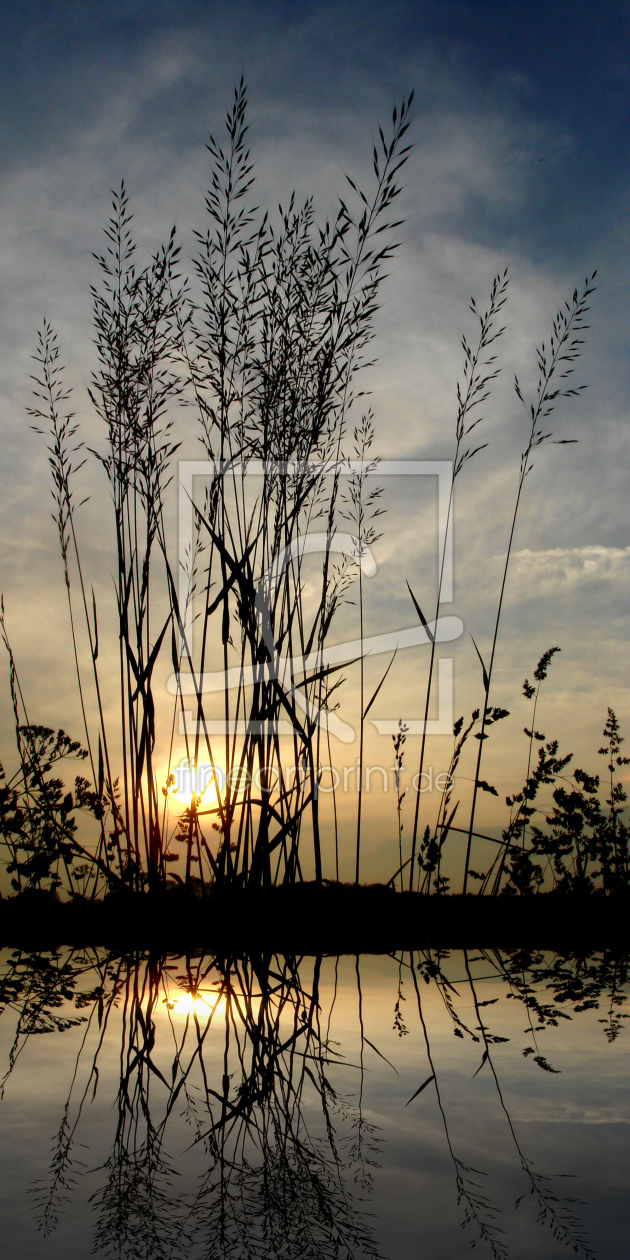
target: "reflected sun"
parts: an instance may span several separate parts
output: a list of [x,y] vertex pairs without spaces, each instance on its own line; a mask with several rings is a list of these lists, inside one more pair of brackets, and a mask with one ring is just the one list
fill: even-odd
[[180,991],[176,994],[171,994],[164,1002],[171,1014],[185,1016],[196,1014],[199,1019],[206,1019],[216,1014],[225,1014],[225,996],[211,991],[199,991],[195,993]]
[[[195,1015],[199,1021],[207,1021],[216,1016],[219,1020],[225,1019],[227,996],[223,993],[218,993],[213,990],[198,990],[194,992],[179,989],[170,991],[163,1003],[171,1017],[186,1017]],[[239,1020],[246,1018],[245,1012],[249,1012],[249,1018],[258,1019],[262,997],[259,992],[248,996],[231,990],[230,996],[230,1008],[233,1016]]]

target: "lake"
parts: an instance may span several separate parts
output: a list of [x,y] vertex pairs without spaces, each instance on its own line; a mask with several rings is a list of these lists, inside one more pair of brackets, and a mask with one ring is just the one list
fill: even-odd
[[629,961],[617,952],[578,956],[518,950],[434,951],[352,957],[221,957],[210,952],[178,957],[67,948],[37,953],[4,949],[1,959],[1,1053],[0,1208],[4,1254],[15,1260],[102,1257],[321,1260],[328,1257],[454,1260],[474,1254],[546,1260],[570,1250],[611,1260],[626,1256],[629,1227],[630,1081],[625,1007]]

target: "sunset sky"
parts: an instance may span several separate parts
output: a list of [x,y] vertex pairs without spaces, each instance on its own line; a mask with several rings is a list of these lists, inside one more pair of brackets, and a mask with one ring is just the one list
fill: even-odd
[[[502,371],[479,430],[488,446],[462,476],[455,503],[454,600],[443,612],[462,618],[465,633],[447,649],[454,662],[455,717],[482,701],[481,675],[471,637],[488,652],[527,418],[512,389],[516,372],[528,397],[535,386],[535,346],[548,338],[555,309],[598,268],[587,343],[574,379],[589,386],[580,401],[558,405],[553,436],[580,442],[541,451],[526,487],[507,592],[493,698],[513,713],[489,745],[484,774],[499,790],[498,802],[483,799],[479,822],[497,828],[505,821],[504,796],[523,781],[527,751],[522,729],[530,717],[520,686],[547,647],[561,645],[542,696],[537,725],[588,771],[602,769],[597,753],[608,704],[630,732],[628,649],[630,542],[628,538],[630,271],[630,4],[480,1],[424,3],[217,3],[111,2],[3,5],[0,17],[2,144],[0,151],[0,423],[2,427],[0,588],[31,719],[81,735],[44,444],[29,428],[31,354],[45,316],[56,328],[85,443],[102,442],[86,389],[92,367],[90,286],[112,188],[126,180],[141,252],[147,259],[175,222],[185,260],[194,252],[193,229],[203,225],[207,132],[218,133],[241,74],[249,85],[250,137],[260,204],[274,213],[295,188],[299,199],[312,194],[318,216],[332,215],[346,173],[369,182],[372,139],[404,92],[415,89],[412,156],[405,170],[400,247],[383,293],[369,383],[377,435],[375,449],[384,460],[451,459],[462,334],[475,338],[469,296],[483,304],[495,274],[508,266],[512,281],[499,360]],[[384,491],[383,537],[373,550],[379,571],[366,587],[366,633],[379,634],[415,624],[406,579],[426,611],[435,599],[435,489],[411,479]],[[97,466],[85,469],[84,558],[106,622],[113,559],[106,488]],[[422,648],[401,653],[373,717],[421,717]],[[366,879],[390,875],[395,813],[391,794],[370,799]],[[11,711],[6,663],[0,704],[2,761],[11,766]],[[391,740],[371,729],[366,761],[391,766]],[[192,418],[177,416],[183,458],[200,458]],[[438,773],[447,766],[453,741],[441,735],[431,742],[429,761]],[[356,679],[351,670],[340,715],[356,720]],[[345,609],[338,639],[356,637],[356,608]],[[407,765],[417,762],[419,740],[408,739]],[[357,752],[339,747],[333,757],[340,767]],[[376,682],[385,657],[368,666]],[[163,664],[164,704],[170,662]]]

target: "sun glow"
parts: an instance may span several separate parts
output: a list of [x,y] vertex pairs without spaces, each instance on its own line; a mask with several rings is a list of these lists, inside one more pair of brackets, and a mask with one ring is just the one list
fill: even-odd
[[216,1018],[221,1021],[225,1019],[228,1002],[232,1018],[239,1022],[246,1018],[258,1019],[262,997],[260,992],[248,995],[232,990],[228,993],[211,990],[200,990],[190,991],[179,989],[170,991],[167,997],[162,1000],[171,1017],[195,1017],[202,1023]]
[[189,762],[184,760],[167,778],[163,791],[165,796],[174,798],[175,805],[180,804],[187,807],[192,803],[193,799],[204,808],[213,808],[218,805],[219,797],[217,788],[221,790],[223,786],[224,776],[222,768],[205,763],[200,763],[192,768]]
[[218,799],[216,787],[213,781],[210,781],[201,792],[193,791],[192,787],[174,791],[175,802],[187,806],[191,804],[193,797],[206,808],[211,808],[217,805]]
[[225,1015],[225,998],[223,994],[210,991],[197,991],[193,993],[180,990],[177,994],[170,995],[164,1002],[171,1014],[184,1017],[196,1015],[198,1019],[208,1019],[215,1015]]

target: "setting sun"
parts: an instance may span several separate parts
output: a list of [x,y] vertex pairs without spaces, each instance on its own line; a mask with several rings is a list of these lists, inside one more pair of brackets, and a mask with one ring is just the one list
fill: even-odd
[[192,768],[189,762],[185,760],[167,777],[163,791],[165,796],[176,797],[176,802],[186,806],[190,805],[194,797],[206,807],[212,807],[218,803],[217,784],[223,788],[224,773],[221,767],[213,766],[208,763],[199,763]]

